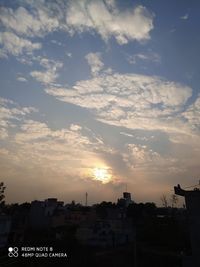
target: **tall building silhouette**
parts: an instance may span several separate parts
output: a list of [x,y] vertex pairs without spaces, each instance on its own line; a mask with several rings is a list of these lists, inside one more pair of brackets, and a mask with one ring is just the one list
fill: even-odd
[[193,190],[187,191],[183,189],[179,185],[174,187],[175,194],[185,197],[185,202],[188,214],[189,220],[190,240],[191,241],[192,255],[189,257],[184,257],[183,262],[183,267],[195,267],[200,266],[200,214],[200,190],[196,188]]

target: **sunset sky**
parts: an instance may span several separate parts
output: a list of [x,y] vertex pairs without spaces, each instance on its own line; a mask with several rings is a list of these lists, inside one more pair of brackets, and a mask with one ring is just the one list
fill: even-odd
[[0,169],[0,181],[6,182],[6,202],[21,202],[55,197],[66,202],[73,200],[83,203],[87,191],[89,204],[102,201],[116,201],[127,186],[135,201],[154,201],[159,204],[161,194],[172,194],[173,186],[179,183],[184,187],[197,184],[200,177],[200,44],[200,0],[143,0],[139,1],[129,0],[68,0],[22,0],[16,1],[0,0],[0,119]]

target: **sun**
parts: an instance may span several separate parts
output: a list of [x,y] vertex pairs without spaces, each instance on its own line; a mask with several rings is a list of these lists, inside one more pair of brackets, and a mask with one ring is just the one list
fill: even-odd
[[93,175],[94,179],[102,182],[103,183],[108,183],[111,179],[111,175],[106,168],[94,168],[93,171]]

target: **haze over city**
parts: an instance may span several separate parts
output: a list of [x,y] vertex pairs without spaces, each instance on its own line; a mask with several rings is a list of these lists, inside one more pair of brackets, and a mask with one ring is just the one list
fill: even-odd
[[200,170],[200,104],[199,85],[200,53],[199,16],[200,4],[198,0],[173,1],[145,0],[141,1],[87,0],[65,1],[25,0],[21,1],[1,0],[0,19],[0,76],[1,82],[0,97],[0,136],[1,140],[0,151],[0,165],[1,171],[0,180],[6,184],[6,202],[20,202],[56,197],[65,201],[75,200],[84,204],[85,192],[88,192],[88,200],[89,204],[104,200],[115,201],[119,198],[127,186],[136,201],[153,201],[159,204],[161,195],[173,193],[173,186],[179,183],[185,187],[198,183]]

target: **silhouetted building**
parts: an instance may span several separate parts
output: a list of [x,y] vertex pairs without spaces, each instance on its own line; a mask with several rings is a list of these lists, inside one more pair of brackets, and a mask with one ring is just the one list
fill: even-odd
[[63,216],[61,216],[64,211],[63,202],[59,201],[58,202],[56,198],[49,198],[44,201],[38,201],[36,200],[31,202],[30,215],[29,220],[30,218],[30,225],[32,228],[36,228],[53,227],[55,223],[56,227],[60,222],[60,224],[64,224]]
[[29,217],[30,205],[28,204],[21,205],[17,206],[12,215],[12,219],[11,230],[10,239],[11,239],[13,243],[21,243],[21,245],[24,241],[26,230],[28,229],[29,223]]
[[93,209],[88,209],[80,208],[77,210],[71,210],[67,213],[66,218],[66,223],[69,224],[76,225],[80,225],[82,222],[87,221],[92,221],[96,219],[96,211]]
[[127,192],[123,192],[123,198],[118,199],[118,202],[117,202],[119,206],[126,207],[130,206],[128,205],[132,203],[133,203],[133,202],[131,198],[131,193]]
[[186,197],[185,198],[185,202],[188,214],[189,219],[190,239],[191,240],[192,256],[190,257],[185,257],[183,262],[183,266],[186,267],[195,267],[200,266],[200,214],[200,190],[196,188],[195,190],[189,191],[183,190],[179,185],[174,187],[175,194]]
[[81,243],[92,247],[100,247],[104,248],[109,247],[113,247],[123,245],[130,243],[134,241],[134,234],[131,222],[130,220],[111,220],[105,219],[107,220],[97,220],[94,222],[90,223],[86,222],[80,226],[77,230],[76,235],[77,240]]
[[3,247],[7,246],[8,242],[8,240],[11,228],[11,218],[8,216],[4,215],[0,215],[0,248],[4,248]]

